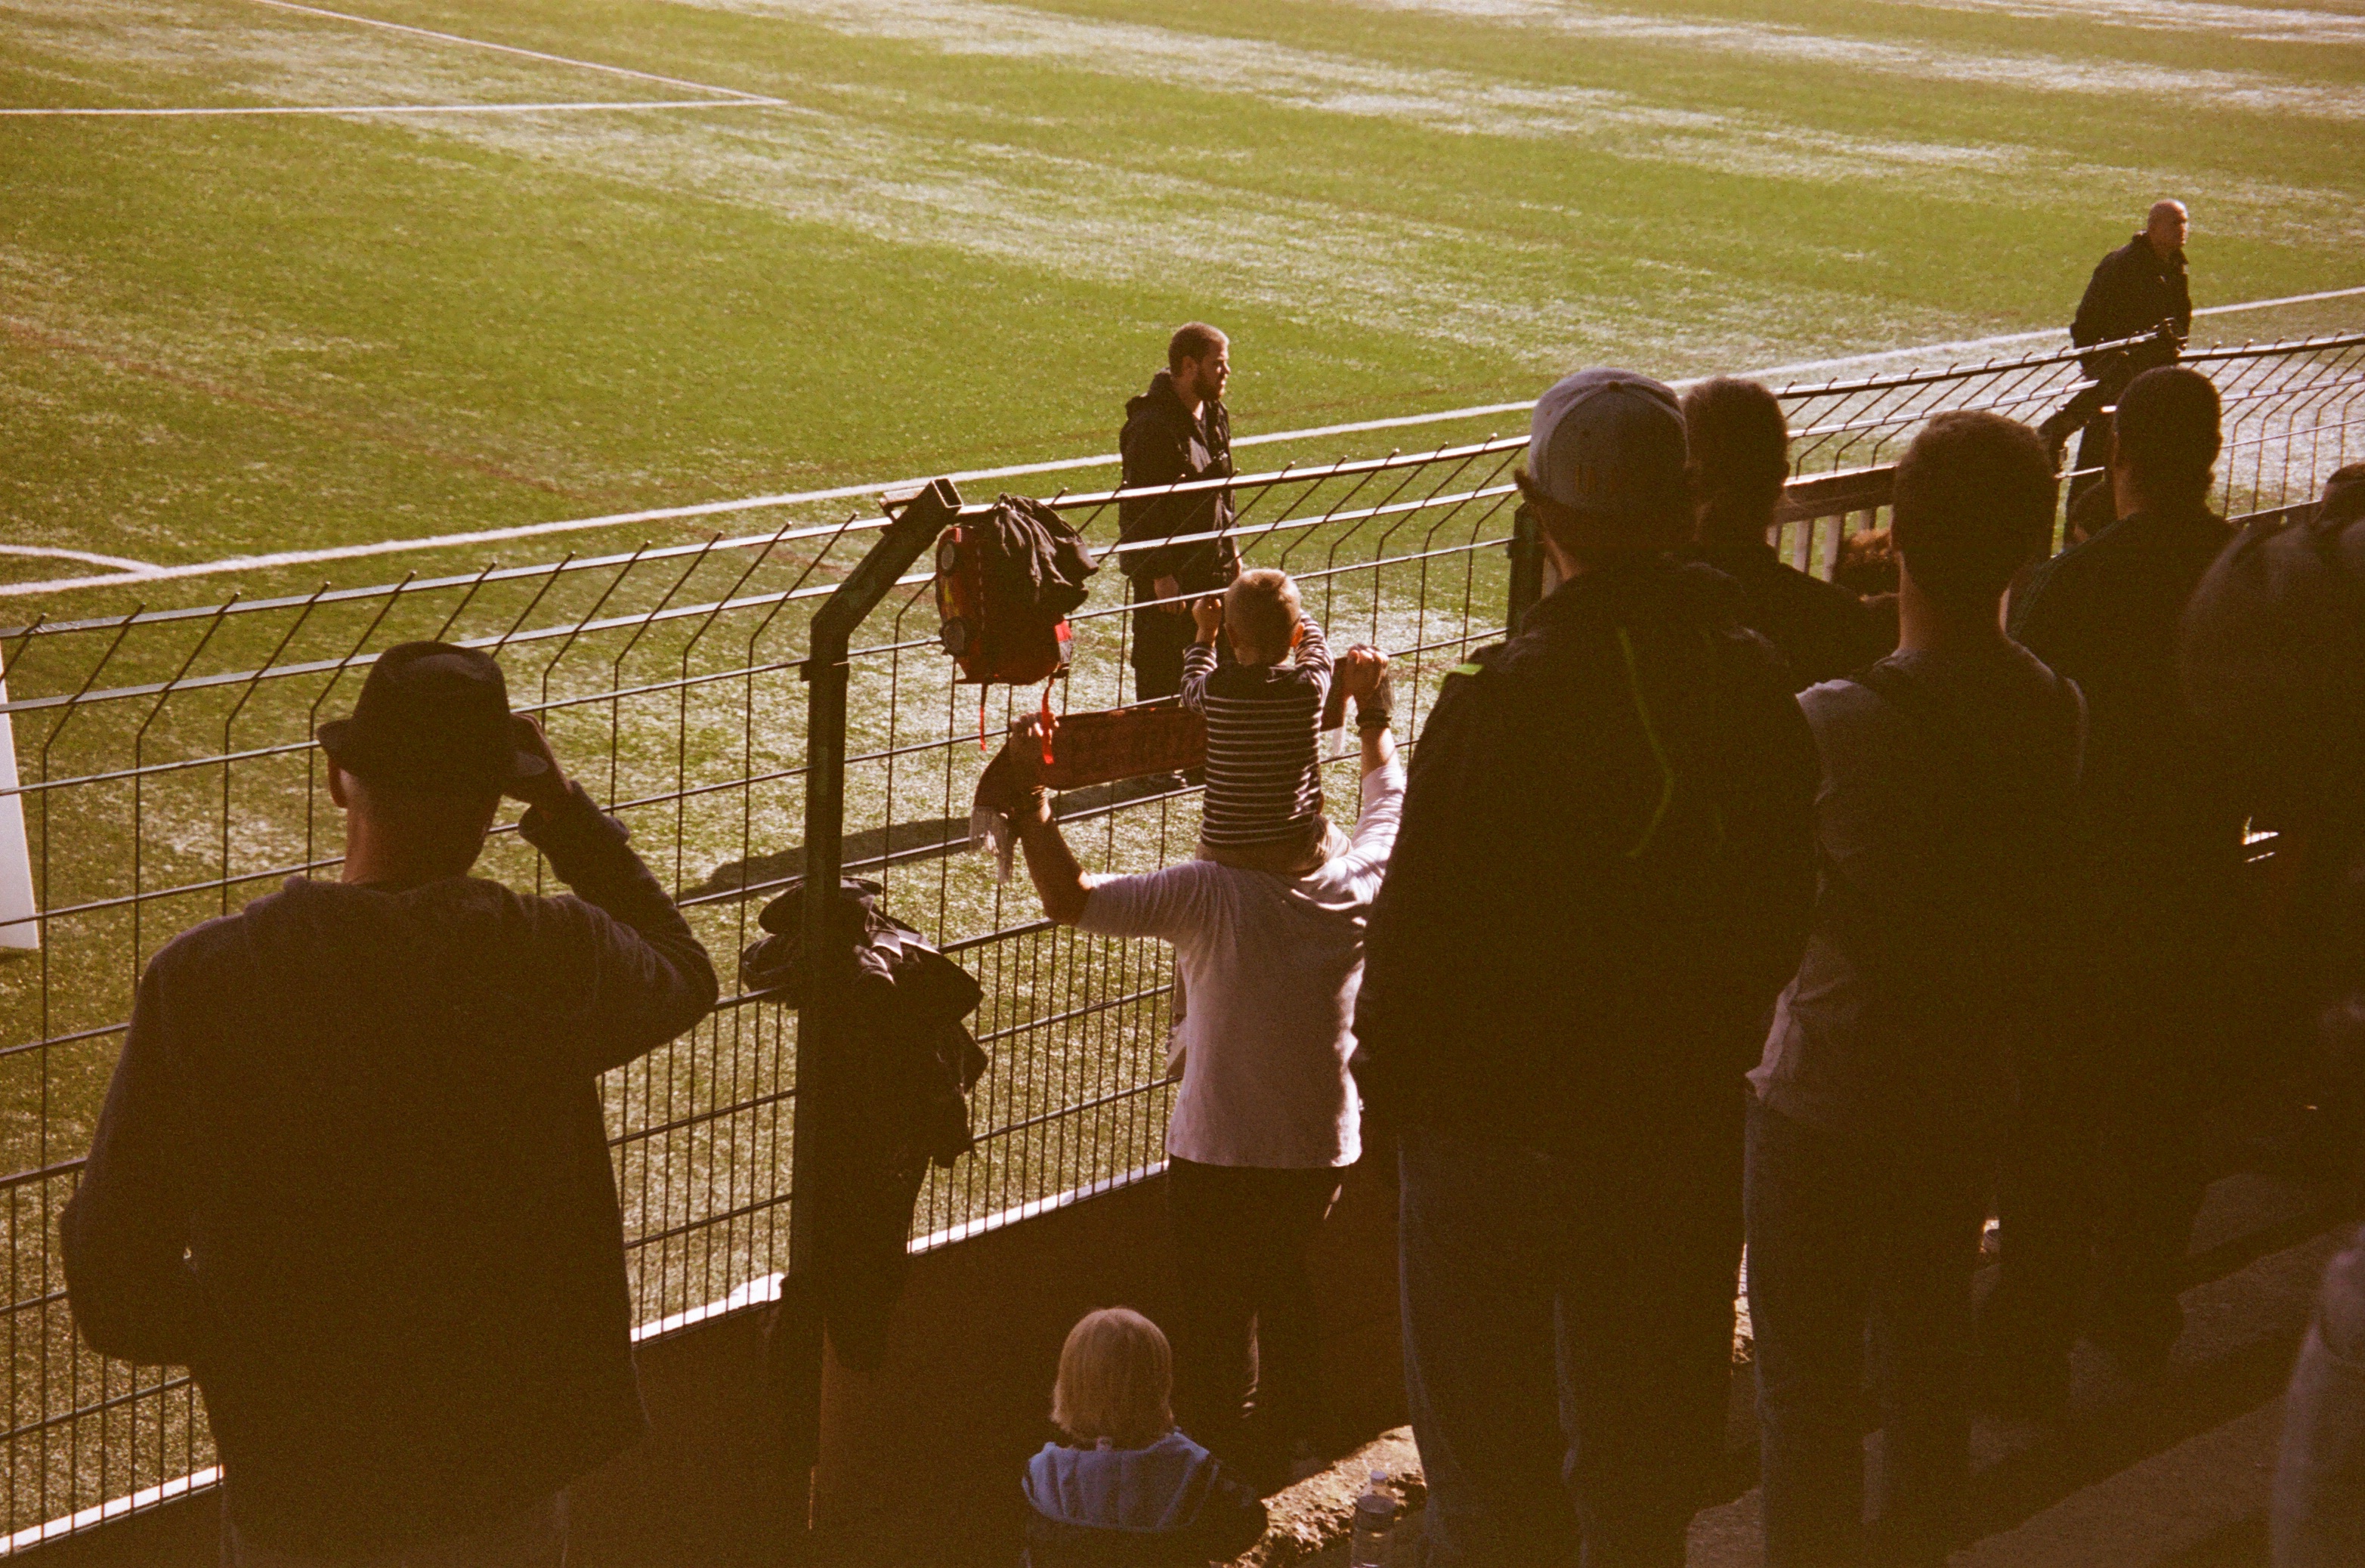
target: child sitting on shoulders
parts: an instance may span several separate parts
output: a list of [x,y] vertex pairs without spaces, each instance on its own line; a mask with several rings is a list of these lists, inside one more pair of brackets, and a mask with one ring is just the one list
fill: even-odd
[[[1329,836],[1324,808],[1318,740],[1333,671],[1322,628],[1303,613],[1297,587],[1284,572],[1261,568],[1242,573],[1221,596],[1194,602],[1198,637],[1186,652],[1179,701],[1206,717],[1207,753],[1200,857],[1239,868],[1301,876],[1322,863]],[[1234,662],[1219,667],[1216,641],[1219,632],[1228,637]]]
[[1024,1560],[1028,1568],[1196,1568],[1239,1556],[1261,1540],[1267,1524],[1263,1503],[1210,1454],[1175,1428],[1171,1405],[1171,1352],[1160,1329],[1128,1308],[1113,1308],[1089,1313],[1070,1329],[1060,1356],[1050,1416],[1068,1441],[1049,1443],[1031,1460],[1023,1487],[1030,1507]]

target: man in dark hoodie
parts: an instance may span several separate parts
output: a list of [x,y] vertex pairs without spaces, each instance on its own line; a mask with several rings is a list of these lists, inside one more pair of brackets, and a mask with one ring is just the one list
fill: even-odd
[[2092,743],[2067,852],[2077,857],[2083,963],[2061,1021],[2063,1052],[2056,1072],[2023,1082],[2027,1126],[2001,1192],[2003,1254],[1998,1286],[1983,1305],[1984,1349],[2004,1400],[2041,1407],[2059,1399],[2091,1265],[2096,1301],[2089,1334],[2134,1371],[2157,1366],[2180,1333],[2179,1273],[2207,1175],[2197,1142],[2209,1074],[2242,1010],[2228,939],[2248,927],[2243,877],[2245,797],[2225,755],[2201,731],[2178,686],[2177,629],[2188,598],[2235,532],[2206,503],[2220,439],[2218,394],[2207,378],[2186,367],[2158,367],[2134,379],[2118,402],[2111,471],[2118,520],[2039,567],[2010,604],[2012,637],[2088,694]]
[[1683,418],[1670,388],[1628,371],[1591,370],[1564,379],[1538,402],[1522,487],[1563,580],[1511,639],[1449,673],[1415,753],[1395,855],[1368,925],[1354,1070],[1373,1117],[1400,1128],[1400,1235],[1407,1389],[1429,1491],[1426,1525],[1433,1564],[1641,1563],[1681,1563],[1687,1520],[1706,1497],[1724,1428],[1741,1225],[1742,1085],[1770,1004],[1799,963],[1815,885],[1811,830],[1817,754],[1779,655],[1739,622],[1740,595],[1728,577],[1665,554],[1690,535]]
[[[142,1364],[188,1365],[202,1391],[225,1474],[224,1562],[284,1568],[431,1552],[439,1564],[555,1568],[565,1555],[565,1487],[642,1433],[622,1242],[597,1078],[692,1026],[717,994],[709,957],[613,821],[566,778],[534,722],[510,713],[499,667],[479,650],[414,642],[380,655],[349,719],[320,727],[331,792],[348,823],[342,881],[291,879],[284,890],[180,935],[149,964],[78,1192],[60,1224],[71,1305],[92,1347]],[[529,802],[519,830],[578,896],[532,897],[469,875],[504,792]]]
[[1169,342],[1169,367],[1154,375],[1146,392],[1129,400],[1120,442],[1126,489],[1187,486],[1166,495],[1129,498],[1120,502],[1120,541],[1127,546],[1119,558],[1131,584],[1134,605],[1132,661],[1138,701],[1171,697],[1181,689],[1183,655],[1195,634],[1189,606],[1194,597],[1221,590],[1239,573],[1239,551],[1227,532],[1234,509],[1229,489],[1213,482],[1232,476],[1228,415],[1222,399],[1229,374],[1228,340],[1215,327],[1194,322],[1178,329]]

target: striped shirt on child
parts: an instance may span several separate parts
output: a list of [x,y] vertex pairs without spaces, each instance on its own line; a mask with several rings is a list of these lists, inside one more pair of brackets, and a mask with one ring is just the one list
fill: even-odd
[[1269,846],[1309,835],[1325,813],[1317,742],[1333,666],[1320,626],[1307,616],[1293,664],[1264,666],[1219,664],[1214,645],[1195,643],[1185,652],[1180,704],[1202,712],[1207,722],[1207,752],[1201,838],[1213,850]]

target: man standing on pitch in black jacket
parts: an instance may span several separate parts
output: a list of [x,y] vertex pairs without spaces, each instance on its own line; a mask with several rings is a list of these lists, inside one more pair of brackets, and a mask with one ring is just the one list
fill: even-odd
[[[510,713],[499,667],[481,651],[416,642],[381,655],[350,718],[320,727],[331,793],[348,821],[342,880],[305,880],[180,935],[150,962],[77,1194],[61,1222],[70,1302],[92,1347],[141,1363],[189,1366],[202,1393],[225,1474],[225,1564],[300,1568],[426,1551],[454,1568],[555,1568],[565,1556],[565,1487],[641,1435],[622,1242],[597,1078],[692,1026],[712,1004],[717,984],[705,951],[612,820],[566,778],[534,722]],[[577,897],[534,897],[468,875],[504,791],[529,803],[520,827]]]
[[2102,259],[2091,274],[2070,329],[2073,344],[2080,348],[2144,336],[2166,324],[2174,342],[2086,355],[2081,364],[2095,384],[2063,413],[2082,409],[2083,432],[2070,486],[2071,504],[2098,482],[2108,456],[2111,427],[2105,409],[2140,372],[2172,361],[2191,330],[2192,311],[2184,247],[2191,228],[2185,205],[2164,198],[2148,210],[2146,228]]
[[1722,1442],[1741,1228],[1742,1073],[1754,1058],[1765,1014],[1801,955],[1815,882],[1811,832],[1817,756],[1779,655],[1741,622],[1731,580],[1663,554],[1690,534],[1683,418],[1668,387],[1627,371],[1593,370],[1566,378],[1538,402],[1522,487],[1564,580],[1509,640],[1449,674],[1415,752],[1395,857],[1371,918],[1356,1020],[1358,1084],[1376,1117],[1400,1127],[1400,1219],[1407,1387],[1427,1478],[1429,1562],[1444,1568],[1586,1562],[1678,1564]]
[[[1180,689],[1184,652],[1194,637],[1190,604],[1194,597],[1222,590],[1239,572],[1239,551],[1227,532],[1234,512],[1229,489],[1210,484],[1164,496],[1134,497],[1120,502],[1120,539],[1125,544],[1150,546],[1125,551],[1119,558],[1131,584],[1134,605],[1132,661],[1138,701],[1174,696]],[[1129,400],[1120,442],[1126,489],[1194,485],[1232,476],[1228,414],[1222,399],[1230,372],[1227,338],[1212,326],[1194,322],[1178,329],[1170,342],[1168,369],[1156,374],[1146,392]]]

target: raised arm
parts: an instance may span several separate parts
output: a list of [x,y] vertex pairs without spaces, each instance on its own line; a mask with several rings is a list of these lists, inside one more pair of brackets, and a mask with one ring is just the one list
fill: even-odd
[[1195,639],[1184,653],[1182,677],[1177,699],[1182,708],[1204,712],[1208,681],[1219,664],[1216,639],[1220,635],[1224,616],[1223,599],[1217,595],[1206,595],[1194,600],[1189,608],[1195,623]]
[[1341,692],[1354,700],[1361,747],[1361,773],[1367,777],[1381,770],[1395,758],[1397,749],[1392,733],[1392,687],[1387,678],[1390,663],[1387,655],[1375,647],[1359,644],[1350,648],[1339,662],[1335,676]]
[[720,989],[711,958],[667,893],[629,844],[625,825],[600,811],[581,787],[566,778],[536,725],[533,730],[550,771],[515,790],[530,807],[520,823],[520,834],[547,856],[555,874],[605,919],[591,919],[590,992],[579,999],[591,1024],[584,1040],[587,1070],[599,1072],[622,1064],[689,1029],[712,1009]]
[[1310,616],[1304,616],[1300,622],[1301,633],[1295,653],[1295,662],[1297,668],[1315,677],[1317,687],[1327,694],[1328,684],[1333,677],[1333,662],[1321,624]]
[[1029,874],[1048,918],[1059,924],[1075,925],[1082,918],[1091,891],[1080,866],[1059,830],[1051,811],[1048,791],[1037,785],[1014,819]]

